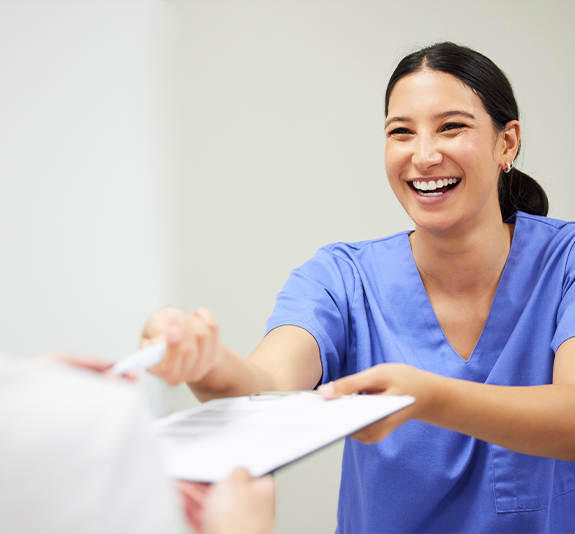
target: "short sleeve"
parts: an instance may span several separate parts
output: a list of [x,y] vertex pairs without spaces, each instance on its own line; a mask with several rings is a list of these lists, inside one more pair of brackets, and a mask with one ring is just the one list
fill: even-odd
[[292,271],[285,285],[277,297],[273,312],[267,323],[266,334],[278,327],[288,325],[296,326],[306,330],[314,337],[319,347],[323,369],[322,384],[341,377],[349,344],[350,326],[350,309],[356,285],[355,268],[349,260],[336,254],[328,247],[324,247],[311,259],[298,268]]
[[566,261],[563,287],[562,298],[558,308],[556,328],[551,345],[552,350],[556,352],[561,344],[567,340],[575,336],[575,253],[572,246]]

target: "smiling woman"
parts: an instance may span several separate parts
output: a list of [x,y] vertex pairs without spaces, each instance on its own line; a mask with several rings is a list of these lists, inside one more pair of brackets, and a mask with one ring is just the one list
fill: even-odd
[[171,384],[186,381],[200,399],[247,394],[267,390],[320,389],[327,398],[356,392],[415,396],[415,404],[361,431],[345,443],[337,532],[575,532],[575,418],[563,415],[575,413],[575,259],[575,224],[547,218],[547,196],[534,180],[512,168],[520,146],[519,115],[511,86],[500,69],[482,54],[452,43],[440,43],[405,57],[392,75],[386,94],[386,171],[393,191],[415,224],[415,230],[372,241],[331,244],[319,250],[315,257],[293,271],[279,295],[265,337],[247,360],[220,343],[216,321],[206,309],[189,314],[169,308],[153,316],[144,329],[143,344],[167,339],[167,350],[162,362],[152,370]]
[[[391,116],[386,125],[386,170],[392,189],[406,211],[419,227],[430,229],[444,229],[448,226],[457,227],[461,232],[478,225],[480,221],[492,220],[499,224],[500,217],[488,216],[487,211],[499,216],[497,185],[501,165],[515,157],[519,136],[518,121],[509,121],[504,132],[498,135],[478,96],[468,87],[451,75],[424,68],[399,80],[389,98],[388,108]],[[437,190],[440,180],[452,181],[452,188],[441,194],[429,193]]]
[[[425,48],[404,58],[399,64],[390,78],[385,97],[386,130],[388,135],[410,134],[408,128],[401,129],[402,116],[390,116],[390,98],[393,90],[398,82],[406,77],[425,70],[440,76],[440,73],[450,75],[452,82],[458,81],[461,89],[473,92],[480,103],[479,109],[480,114],[489,116],[495,134],[504,132],[512,126],[517,129],[516,135],[518,144],[513,158],[505,162],[504,167],[498,170],[498,185],[499,201],[504,221],[518,211],[545,216],[548,212],[548,202],[546,194],[534,179],[513,167],[513,163],[519,152],[519,111],[511,85],[503,72],[486,57],[470,49],[447,42]],[[469,111],[454,109],[442,111],[435,109],[434,114],[445,134],[452,132],[456,135],[461,129],[469,128],[469,121],[474,122],[477,118]],[[455,101],[450,101],[448,105],[455,105]],[[470,102],[472,106],[478,102]]]

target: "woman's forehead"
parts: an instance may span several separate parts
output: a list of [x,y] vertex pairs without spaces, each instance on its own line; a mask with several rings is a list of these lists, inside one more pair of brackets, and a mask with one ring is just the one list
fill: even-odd
[[434,112],[439,113],[459,109],[475,115],[481,111],[486,113],[480,99],[471,88],[454,76],[446,73],[426,68],[403,77],[395,85],[390,95],[388,107],[388,117]]

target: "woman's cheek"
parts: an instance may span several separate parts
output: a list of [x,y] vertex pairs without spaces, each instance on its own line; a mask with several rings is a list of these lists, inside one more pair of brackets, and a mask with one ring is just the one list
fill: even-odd
[[486,156],[484,143],[480,142],[472,136],[466,135],[460,135],[455,141],[451,149],[453,159],[462,167],[470,166],[475,166],[479,157],[481,163]]
[[408,147],[400,145],[391,141],[386,144],[385,155],[385,169],[390,183],[395,180],[398,180],[401,173],[406,171],[410,160],[410,156]]

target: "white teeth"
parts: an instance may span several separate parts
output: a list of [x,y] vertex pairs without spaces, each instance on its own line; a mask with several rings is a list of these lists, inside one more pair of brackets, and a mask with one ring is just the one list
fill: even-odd
[[416,181],[412,182],[413,187],[417,190],[424,191],[432,191],[458,182],[458,180],[454,178],[448,178],[444,179],[439,179],[436,181],[431,180],[429,181]]

